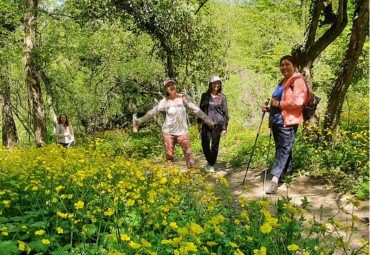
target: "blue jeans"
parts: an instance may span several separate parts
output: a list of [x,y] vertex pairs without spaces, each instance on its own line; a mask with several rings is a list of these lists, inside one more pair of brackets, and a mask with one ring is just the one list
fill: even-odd
[[283,172],[288,172],[289,174],[292,170],[292,150],[297,131],[298,125],[291,126],[285,127],[283,125],[273,124],[271,126],[275,143],[275,150],[276,148],[275,159],[271,171],[272,176],[280,177]]

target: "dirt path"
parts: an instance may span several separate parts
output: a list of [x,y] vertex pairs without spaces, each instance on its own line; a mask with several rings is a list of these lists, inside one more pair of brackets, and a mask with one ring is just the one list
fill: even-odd
[[[238,167],[233,167],[222,164],[215,164],[216,173],[208,180],[211,182],[215,181],[217,174],[227,179],[229,183],[230,190],[236,198],[240,196],[245,196],[248,200],[253,199],[266,198],[270,201],[275,201],[283,196],[288,196],[292,198],[291,203],[301,206],[301,201],[305,196],[311,204],[310,210],[307,214],[307,218],[315,217],[319,220],[322,213],[322,222],[327,223],[330,216],[334,216],[337,221],[350,225],[352,218],[352,205],[347,203],[347,199],[352,198],[352,196],[335,192],[329,189],[325,188],[325,183],[319,179],[304,176],[300,177],[294,177],[291,186],[288,190],[286,184],[279,184],[278,194],[272,195],[265,195],[263,189],[264,169],[260,168],[254,169],[249,169],[245,184],[249,189],[248,193],[245,191],[242,184],[245,173],[246,166]],[[359,230],[352,236],[351,248],[357,248],[361,247],[360,239],[369,240],[369,201],[361,201],[360,206],[354,209],[354,214],[360,219],[355,223]],[[196,168],[202,168],[206,162],[202,156],[196,156]],[[187,171],[183,159],[176,159],[176,166],[184,171]],[[271,177],[268,174],[266,186]],[[319,209],[322,205],[324,210]],[[326,225],[330,227],[330,223]]]

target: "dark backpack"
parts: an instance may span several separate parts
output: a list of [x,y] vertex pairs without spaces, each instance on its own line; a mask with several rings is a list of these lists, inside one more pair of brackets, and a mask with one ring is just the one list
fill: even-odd
[[[307,87],[307,92],[306,96],[305,101],[302,107],[302,113],[304,121],[307,121],[311,119],[314,115],[321,98],[316,96],[308,86],[305,80],[306,89]],[[292,81],[289,87],[293,90],[294,90],[294,81]]]
[[307,85],[305,82],[307,90],[307,94],[305,102],[303,106],[302,107],[302,112],[304,121],[307,121],[313,117],[317,108],[317,106],[319,103],[321,99],[320,97],[317,97]]

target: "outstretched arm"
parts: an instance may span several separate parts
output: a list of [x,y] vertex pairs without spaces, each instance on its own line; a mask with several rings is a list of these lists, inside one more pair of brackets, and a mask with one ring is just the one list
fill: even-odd
[[214,125],[208,116],[191,100],[189,96],[185,95],[184,94],[183,98],[185,106],[192,111],[210,127]]
[[160,111],[164,111],[166,103],[166,99],[162,99],[159,103],[158,105],[157,105],[152,109],[146,113],[143,117],[136,119],[132,120],[134,121],[134,125],[139,126],[143,123],[147,121],[157,115]]

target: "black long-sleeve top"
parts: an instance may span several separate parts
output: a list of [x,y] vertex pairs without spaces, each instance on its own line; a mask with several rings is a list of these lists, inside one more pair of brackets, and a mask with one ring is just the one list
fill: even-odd
[[[229,121],[228,108],[226,95],[222,94],[221,103],[222,104],[216,104],[214,109],[216,109],[217,113],[221,115],[223,118],[223,119],[222,123],[220,123],[222,126],[222,130],[227,130],[228,123]],[[211,96],[209,95],[208,97],[207,93],[203,93],[201,97],[200,105],[200,109],[206,114],[209,116],[209,103]],[[202,123],[203,122],[199,117],[198,119],[198,123]],[[216,101],[216,99],[213,100]]]

